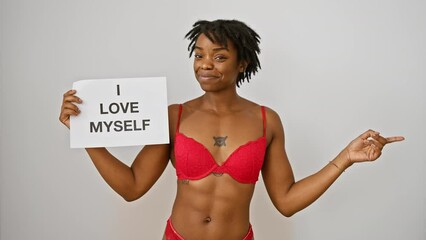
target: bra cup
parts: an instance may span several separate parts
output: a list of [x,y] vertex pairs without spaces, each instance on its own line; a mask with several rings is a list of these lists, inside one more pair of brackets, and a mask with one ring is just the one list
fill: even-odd
[[200,143],[193,139],[188,137],[181,133],[177,133],[175,139],[175,162],[176,172],[178,179],[198,180],[205,177],[213,172],[226,173],[239,182],[244,183],[255,183],[258,179],[261,168],[263,164],[266,147],[266,140],[264,136],[254,141],[251,141],[237,148],[225,161],[222,165],[218,165],[209,151]]
[[238,149],[238,152],[235,152],[227,162],[228,174],[232,177],[239,182],[244,183],[253,183],[257,182],[260,171],[263,165],[266,146],[266,142],[264,138],[261,138],[256,141],[251,142],[248,144]]

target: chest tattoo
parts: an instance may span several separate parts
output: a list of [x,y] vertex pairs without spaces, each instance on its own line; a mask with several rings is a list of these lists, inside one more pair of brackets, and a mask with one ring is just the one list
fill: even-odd
[[225,146],[226,146],[226,141],[228,137],[228,136],[223,137],[221,136],[213,136],[214,142],[215,140],[214,146],[220,147]]

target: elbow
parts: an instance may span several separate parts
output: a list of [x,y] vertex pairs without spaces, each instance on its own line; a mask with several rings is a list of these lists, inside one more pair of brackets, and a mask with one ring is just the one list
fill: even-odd
[[125,201],[128,202],[132,202],[138,199],[137,197],[123,196],[122,196]]
[[285,212],[287,213],[282,213],[282,215],[288,218],[293,216],[296,212]]
[[301,209],[299,209],[290,203],[292,202],[284,201],[275,205],[277,209],[283,216],[287,217],[291,217],[299,211]]
[[293,216],[297,211],[292,211],[289,209],[283,209],[279,210],[279,211],[283,216],[288,217],[288,218]]
[[141,193],[137,192],[128,192],[130,193],[126,193],[120,194],[123,199],[127,202],[132,202],[139,199],[140,198],[146,193],[144,192]]
[[287,195],[288,196],[282,196],[276,200],[274,204],[276,208],[283,216],[287,217],[291,217],[306,207],[300,199],[292,197]]

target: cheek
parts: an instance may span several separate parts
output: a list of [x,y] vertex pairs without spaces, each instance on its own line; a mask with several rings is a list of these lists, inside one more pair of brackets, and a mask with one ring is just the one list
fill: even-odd
[[198,69],[202,67],[202,61],[200,60],[198,60],[194,58],[193,63],[193,67],[194,69]]
[[234,64],[227,64],[229,65],[225,65],[221,66],[221,71],[224,73],[229,74],[227,75],[232,74],[230,75],[238,74],[240,70],[239,66],[238,66]]
[[198,65],[199,65],[194,59],[193,66],[194,71],[195,71],[199,68]]

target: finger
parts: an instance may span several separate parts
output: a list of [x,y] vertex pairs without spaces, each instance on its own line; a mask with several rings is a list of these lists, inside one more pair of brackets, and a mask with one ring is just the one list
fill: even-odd
[[74,95],[67,95],[69,96],[64,96],[63,100],[64,104],[65,102],[69,102],[82,103],[82,100],[78,97]]
[[63,96],[64,99],[67,97],[75,95],[77,92],[76,90],[72,89],[67,91],[66,91]]
[[375,145],[370,145],[367,150],[366,153],[366,157],[368,161],[371,161],[372,157],[373,149],[373,147],[371,147]]
[[65,121],[69,120],[71,115],[74,116],[78,116],[80,112],[76,112],[75,110],[71,109],[64,109],[61,113],[59,117],[59,119],[61,122],[65,122]]
[[371,138],[370,138],[369,142],[374,146],[381,150],[382,148],[383,150],[384,145],[387,143],[385,139],[382,140],[382,141],[384,140],[384,143],[382,143],[378,140],[375,140],[377,139],[373,137]]
[[368,130],[359,136],[360,138],[364,140],[379,134],[379,133],[373,130],[370,129]]
[[65,103],[62,106],[62,111],[66,109],[70,109],[73,110],[78,113],[80,112],[80,110],[75,104],[71,103],[67,103],[69,102]]
[[78,113],[70,109],[67,109],[63,111],[59,117],[59,121],[65,124],[70,120],[70,117],[71,115],[76,116],[78,115]]
[[63,94],[64,103],[66,101],[80,102],[80,103],[82,102],[80,98],[74,95],[78,92],[75,90],[69,90]]
[[405,140],[405,138],[401,136],[394,136],[392,137],[387,137],[386,139],[387,143],[390,143],[397,142]]
[[63,94],[63,98],[64,97],[76,94],[76,90],[72,89],[70,90],[69,90]]
[[371,147],[369,146],[374,145],[379,141],[376,141],[376,140],[372,138],[368,138],[368,139],[363,140],[364,147]]
[[379,148],[373,144],[371,145],[370,146],[368,152],[368,159],[369,161],[373,161],[378,158],[379,155],[380,157],[381,152]]
[[60,114],[60,119],[62,123],[64,119],[65,120],[70,118],[68,117],[71,115],[75,115],[75,116],[79,114],[80,113],[80,109],[76,106],[75,105],[70,103],[65,103],[67,104],[63,104]]
[[76,116],[79,115],[80,112],[76,111],[72,109],[65,109],[61,112],[60,117],[61,120],[66,120],[70,118],[70,115]]
[[377,134],[373,136],[369,139],[373,139],[377,141],[382,145],[384,146],[387,142],[388,143],[387,139],[383,137],[379,134]]

